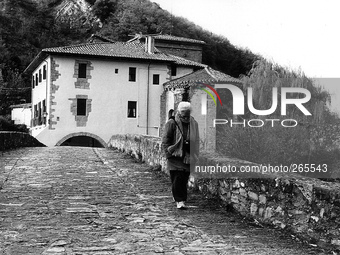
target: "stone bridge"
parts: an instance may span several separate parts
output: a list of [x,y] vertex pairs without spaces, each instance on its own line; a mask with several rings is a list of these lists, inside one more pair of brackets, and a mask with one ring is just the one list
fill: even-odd
[[[198,192],[196,188],[191,188],[189,193],[188,210],[183,211],[177,210],[171,196],[171,188],[168,176],[161,171],[162,160],[154,155],[155,162],[148,159],[145,146],[152,150],[159,150],[157,138],[147,138],[122,136],[112,138],[109,146],[116,147],[125,146],[125,151],[146,162],[144,164],[118,149],[78,147],[31,147],[2,152],[0,156],[0,254],[130,254],[291,254],[336,254],[336,232],[324,222],[323,236],[315,236],[320,239],[325,238],[324,242],[317,242],[299,235],[293,228],[294,223],[298,225],[297,220],[291,223],[292,227],[281,228],[262,220],[254,215],[250,217],[238,207],[242,203],[240,189],[247,189],[241,180],[238,187],[231,188],[239,195],[239,203],[234,199],[233,210],[225,205],[212,186],[212,182],[191,185],[204,192]],[[304,204],[296,217],[306,218],[305,210],[310,210],[308,222],[304,221],[311,233],[316,231],[308,225],[313,209],[307,209],[308,205]],[[264,198],[248,192],[247,197],[261,204]],[[269,202],[265,202],[273,208],[272,217],[279,213],[277,208]],[[326,239],[326,231],[333,235],[333,242]],[[337,228],[337,215],[333,215],[333,225]],[[323,203],[325,217],[330,209]],[[319,215],[319,222],[324,220]],[[280,225],[285,224],[282,218]],[[335,202],[332,208],[337,207]]]

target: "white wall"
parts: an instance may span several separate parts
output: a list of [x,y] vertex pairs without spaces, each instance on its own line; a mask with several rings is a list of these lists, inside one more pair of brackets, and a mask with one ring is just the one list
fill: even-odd
[[[77,80],[74,76],[75,59],[70,57],[53,57],[55,61],[60,66],[56,68],[61,74],[53,84],[59,86],[58,90],[53,94],[56,105],[52,105],[52,109],[55,109],[52,121],[56,121],[51,131],[47,126],[45,131],[36,136],[40,141],[49,146],[53,146],[64,137],[72,133],[85,132],[95,134],[107,142],[113,134],[146,134],[156,136],[158,135],[160,123],[160,96],[163,91],[163,83],[169,80],[169,72],[167,63],[162,64],[134,62],[129,62],[106,60],[78,58],[76,59],[90,61],[93,68],[90,72],[91,77],[88,81],[90,84],[88,89],[74,87]],[[87,95],[92,100],[91,104],[92,108],[85,127],[77,127],[75,117],[71,111],[72,98],[76,98],[76,95]],[[33,90],[33,104],[43,99],[45,94],[49,93],[49,88],[40,85]],[[137,118],[127,118],[127,112],[128,101],[137,101]],[[137,67],[136,82],[132,82],[128,81],[129,71],[129,67]],[[155,85],[152,84],[154,74],[160,74],[160,85]],[[186,68],[187,73],[192,72],[192,68]],[[184,72],[185,68],[180,68],[180,73]],[[118,69],[118,73],[115,73],[115,69]],[[147,114],[149,117],[147,121]]]
[[193,68],[186,67],[182,66],[178,66],[180,67],[177,67],[177,74],[176,76],[172,76],[172,79],[176,79],[181,77],[187,74],[189,74],[193,72]]
[[14,122],[14,124],[25,124],[28,128],[30,127],[31,119],[31,109],[29,108],[13,108],[11,112],[11,118]]
[[[175,92],[170,90],[166,92],[166,114],[171,109],[177,110],[175,108]],[[182,67],[177,67],[177,74],[176,76],[172,76],[171,79],[176,79],[188,74],[192,73],[194,71],[193,68],[186,67],[180,66]]]
[[[38,103],[39,103],[43,104],[43,100],[45,100],[46,104],[46,113],[49,114],[49,106],[50,102],[49,102],[50,80],[50,71],[51,63],[50,58],[48,58],[41,62],[41,63],[35,70],[32,74],[35,78],[37,73],[39,77],[39,71],[40,69],[43,76],[43,66],[46,66],[46,79],[42,79],[42,81],[37,83],[39,84],[37,86],[35,82],[34,89],[32,85],[32,106],[31,119],[35,118],[34,117],[34,105],[38,105]],[[46,128],[47,123],[43,125],[41,125],[31,126],[31,135],[36,136]],[[33,124],[32,121],[31,124]]]

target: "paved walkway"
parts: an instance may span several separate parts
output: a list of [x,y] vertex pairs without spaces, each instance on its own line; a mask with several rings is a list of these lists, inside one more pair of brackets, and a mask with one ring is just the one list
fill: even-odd
[[151,171],[148,165],[137,163],[129,157],[112,150],[93,148],[69,147],[55,147],[53,148],[25,148],[0,155],[0,254],[12,255],[31,254],[94,254],[98,255],[111,254],[166,254],[170,255],[191,254],[300,254],[324,254],[316,248],[294,240],[289,234],[269,228],[261,228],[250,224],[235,214],[229,213],[214,203],[204,199],[201,194],[190,192],[189,210],[183,211],[176,209],[170,194],[170,182],[163,173]]

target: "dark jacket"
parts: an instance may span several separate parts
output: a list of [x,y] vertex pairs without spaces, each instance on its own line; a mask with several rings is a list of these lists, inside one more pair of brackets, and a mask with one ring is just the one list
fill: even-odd
[[[176,118],[172,118],[166,123],[162,140],[162,149],[164,154],[168,160],[168,170],[180,170],[178,169],[190,170],[190,163],[192,164],[198,160],[199,152],[199,137],[198,124],[195,119],[191,115],[190,119],[189,132],[189,137],[183,138],[183,130],[178,130],[183,128],[182,123],[176,115]],[[185,152],[183,149],[184,140],[190,140],[190,153]],[[185,159],[188,157],[189,161]],[[175,121],[177,121],[177,126]]]

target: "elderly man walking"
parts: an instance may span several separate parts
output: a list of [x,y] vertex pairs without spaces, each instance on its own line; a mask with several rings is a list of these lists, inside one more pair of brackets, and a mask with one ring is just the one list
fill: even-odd
[[175,116],[171,117],[167,123],[166,122],[164,133],[162,139],[162,148],[167,159],[167,168],[170,174],[172,185],[172,193],[178,209],[186,209],[185,203],[187,199],[187,186],[190,174],[190,164],[194,164],[198,160],[199,150],[199,135],[198,124],[195,119],[191,115],[191,104],[188,102],[180,102]]

